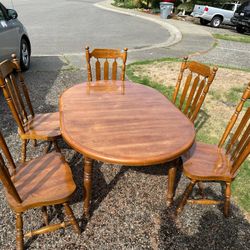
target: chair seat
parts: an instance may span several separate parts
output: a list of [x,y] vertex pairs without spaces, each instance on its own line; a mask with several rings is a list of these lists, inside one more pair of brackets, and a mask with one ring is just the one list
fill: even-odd
[[225,151],[216,145],[211,145],[203,143],[197,142],[193,146],[183,157],[183,170],[185,175],[191,179],[198,180],[213,180],[230,181],[234,178],[230,172],[232,164],[225,153]]
[[31,121],[26,125],[25,130],[25,134],[19,133],[20,134],[22,139],[29,139],[52,140],[56,138],[61,136],[60,126],[59,117],[59,112],[55,112],[53,113],[35,114],[35,116],[29,120]]
[[74,183],[70,167],[68,165],[64,160],[60,153],[53,152],[30,161],[18,167],[16,173],[12,176],[12,180],[20,197],[22,201],[21,205],[14,200],[11,195],[7,193],[7,198],[11,207],[17,212],[21,212],[33,207],[52,205],[61,203],[66,202],[76,189],[75,183]]

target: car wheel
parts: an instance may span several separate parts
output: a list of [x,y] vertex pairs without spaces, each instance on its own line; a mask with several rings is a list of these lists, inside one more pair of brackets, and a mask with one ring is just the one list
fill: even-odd
[[204,19],[200,18],[200,24],[202,25],[206,25],[210,22]]
[[218,16],[216,16],[212,18],[210,25],[213,27],[217,28],[221,25],[222,21],[222,18]]
[[237,25],[236,27],[236,31],[239,33],[244,33],[245,32],[245,28],[244,30],[243,26]]
[[20,61],[21,69],[24,71],[28,70],[30,65],[30,48],[28,43],[26,39],[24,38],[21,39],[20,50]]

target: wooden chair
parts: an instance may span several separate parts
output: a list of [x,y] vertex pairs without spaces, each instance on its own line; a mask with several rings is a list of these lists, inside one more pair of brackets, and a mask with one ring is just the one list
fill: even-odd
[[6,100],[14,118],[18,126],[18,133],[22,140],[22,162],[25,162],[26,158],[26,150],[27,144],[29,140],[38,140],[44,140],[50,142],[48,147],[46,151],[48,151],[52,143],[53,143],[55,147],[58,152],[60,151],[58,147],[56,139],[60,138],[61,136],[59,121],[59,113],[57,112],[53,113],[35,114],[32,105],[27,88],[25,84],[23,75],[22,75],[19,62],[14,54],[13,56],[12,54],[13,60],[6,60],[0,63],[0,86],[2,89]]
[[[188,61],[188,57],[185,57],[183,62],[182,62],[180,71],[175,89],[172,100],[179,109],[193,122],[194,122],[196,118],[203,103],[210,86],[213,81],[215,76],[218,69],[217,67],[211,68],[203,64],[196,62],[192,61]],[[185,80],[183,79],[185,74],[186,72],[187,76]]]
[[[0,179],[2,182],[5,189],[8,203],[16,215],[16,246],[18,250],[24,249],[24,237],[31,237],[43,233],[47,233],[67,226],[72,225],[75,231],[80,235],[80,230],[74,214],[68,204],[68,200],[74,192],[76,188],[70,168],[63,158],[61,154],[57,152],[53,152],[27,162],[17,167],[14,162],[4,139],[0,131],[0,147],[4,155],[8,162],[9,167],[7,168],[1,154],[0,155]],[[22,215],[27,209],[41,207],[45,224],[42,228],[23,234],[23,224]],[[63,204],[68,220],[58,224],[49,225],[48,216],[46,206],[57,204]]]
[[[188,200],[190,203],[207,204],[213,204],[224,203],[224,214],[226,218],[229,213],[231,190],[231,184],[235,177],[241,165],[248,156],[250,152],[250,120],[249,122],[250,114],[250,106],[244,106],[245,102],[250,99],[250,82],[247,88],[243,94],[241,100],[238,105],[227,126],[218,146],[197,142],[188,154],[187,159],[183,164],[183,172],[191,181],[184,193],[183,198],[177,209],[177,213],[180,213]],[[220,201],[204,199],[197,199],[187,200],[194,186],[198,182],[206,182],[212,181],[223,182],[226,184],[225,195],[225,201],[220,202]],[[245,111],[241,119],[237,118],[242,110]]]
[[[104,60],[103,75],[103,80],[110,80],[110,68],[108,59],[113,59],[113,61],[111,69],[111,80],[121,80],[124,81],[125,79],[125,74],[127,55],[127,50],[129,49],[125,48],[124,48],[123,52],[118,49],[95,49],[91,52],[89,52],[89,47],[87,46],[85,50],[86,52],[87,69],[88,75],[88,81],[92,81],[92,74],[91,59],[92,57],[96,58],[95,67],[95,71],[96,81],[101,80],[101,63],[99,59]],[[118,73],[118,64],[117,62],[120,58],[122,61],[122,67],[120,77],[119,79],[117,77]]]

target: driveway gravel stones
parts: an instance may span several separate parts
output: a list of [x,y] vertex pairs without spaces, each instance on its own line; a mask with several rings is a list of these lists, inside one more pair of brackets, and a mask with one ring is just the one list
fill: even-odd
[[[174,215],[175,209],[188,182],[185,177],[180,178],[175,198],[174,207],[166,208],[166,193],[168,164],[146,167],[128,167],[95,162],[93,182],[93,194],[91,210],[91,217],[88,222],[82,215],[83,210],[82,179],[83,174],[82,163],[82,157],[61,140],[60,144],[62,151],[70,165],[77,185],[77,190],[70,203],[83,232],[78,237],[70,227],[52,233],[31,238],[25,241],[25,246],[29,249],[249,249],[250,243],[250,225],[236,204],[231,204],[232,212],[230,218],[225,219],[219,206],[211,206],[186,205],[184,211],[177,219]],[[78,69],[53,71],[49,71],[26,72],[25,76],[34,108],[36,112],[46,112],[58,110],[58,99],[61,93],[67,88],[86,79],[85,73]],[[5,198],[3,187],[0,185],[0,249],[15,249],[15,219],[14,214],[9,207]],[[20,160],[20,140],[17,134],[17,128],[9,111],[5,101],[1,93],[0,98],[0,112],[1,120],[0,127],[6,139],[15,160]],[[42,225],[42,215],[40,209],[32,209],[24,214],[24,231],[37,228]],[[50,219],[51,223],[59,222],[64,216],[61,206],[49,207]],[[34,149],[32,145],[28,146],[28,158],[41,155],[46,144],[39,142],[38,146]],[[217,184],[209,184],[207,191],[208,195],[221,199],[221,186]]]

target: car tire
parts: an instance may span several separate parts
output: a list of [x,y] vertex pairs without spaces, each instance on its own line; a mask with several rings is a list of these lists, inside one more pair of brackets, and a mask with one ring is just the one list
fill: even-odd
[[217,28],[221,25],[222,21],[222,18],[220,16],[216,16],[212,18],[211,23],[210,22],[211,27]]
[[20,65],[22,70],[25,71],[29,69],[30,63],[30,50],[31,52],[29,42],[28,43],[27,39],[23,38],[21,39],[20,48]]
[[244,27],[240,25],[237,25],[236,27],[236,31],[239,33],[244,33],[245,31]]
[[200,24],[202,25],[206,25],[210,22],[209,21],[202,18],[200,18]]

